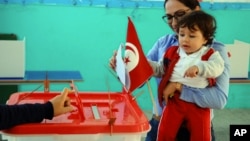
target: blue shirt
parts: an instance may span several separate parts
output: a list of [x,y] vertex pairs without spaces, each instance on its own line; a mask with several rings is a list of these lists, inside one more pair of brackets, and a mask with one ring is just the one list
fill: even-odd
[[[184,100],[185,101],[194,103],[201,107],[205,108],[220,109],[224,108],[227,102],[229,87],[229,81],[230,79],[229,74],[230,68],[228,55],[224,45],[214,40],[211,46],[212,47],[219,52],[223,59],[225,64],[224,63],[225,68],[223,72],[220,76],[216,78],[216,86],[212,87],[202,88],[197,88],[189,87],[185,85],[183,85],[181,94],[180,99]],[[166,50],[171,46],[178,46],[178,42],[177,35],[175,34],[168,34],[158,39],[151,49],[147,54],[147,58],[153,61],[160,61],[162,58]],[[158,110],[158,114],[161,115],[162,111],[162,109],[159,104],[158,100],[157,96],[155,101]],[[160,78],[156,78],[157,83],[158,85],[161,79]],[[157,113],[154,110],[153,113]]]

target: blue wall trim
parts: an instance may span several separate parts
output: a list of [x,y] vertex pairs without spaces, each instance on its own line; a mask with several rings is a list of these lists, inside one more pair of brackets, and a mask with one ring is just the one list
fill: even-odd
[[[92,6],[96,7],[115,8],[163,8],[163,1],[149,1],[143,0],[145,1],[121,0],[0,0],[0,4],[19,4],[24,5],[33,4],[56,5],[76,6]],[[212,3],[208,2],[201,2],[201,5],[203,9],[222,10],[230,9],[245,10],[250,10],[250,3],[242,2],[219,2],[221,3],[217,2]]]

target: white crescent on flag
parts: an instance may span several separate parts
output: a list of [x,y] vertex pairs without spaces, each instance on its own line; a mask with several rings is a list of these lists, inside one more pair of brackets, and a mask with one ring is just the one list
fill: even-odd
[[136,46],[133,44],[129,42],[126,42],[125,47],[126,45],[125,56],[124,61],[126,65],[126,68],[129,73],[131,71],[138,65],[139,61],[139,54]]

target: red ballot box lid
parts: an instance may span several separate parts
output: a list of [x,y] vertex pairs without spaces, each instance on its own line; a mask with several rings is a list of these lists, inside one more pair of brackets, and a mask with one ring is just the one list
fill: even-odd
[[[78,92],[78,97],[73,93],[68,95],[71,100],[71,104],[75,107],[74,111],[55,117],[51,120],[44,119],[41,123],[35,123],[19,125],[7,130],[2,131],[5,133],[12,134],[82,134],[111,133],[130,133],[145,132],[149,130],[150,126],[147,118],[143,112],[139,107],[137,103],[130,94],[125,94],[121,92]],[[22,92],[12,94],[9,99],[7,104],[12,105],[18,103],[18,104],[29,103],[43,103],[47,101],[55,96],[60,94],[60,92],[51,92],[47,93],[41,92]]]

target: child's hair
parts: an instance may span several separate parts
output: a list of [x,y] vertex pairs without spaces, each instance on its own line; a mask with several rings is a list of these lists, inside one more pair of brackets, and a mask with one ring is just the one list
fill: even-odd
[[[194,11],[186,15],[179,20],[177,24],[177,32],[179,32],[179,29],[185,27],[192,31],[200,30],[202,33],[204,37],[207,41],[207,42],[205,45],[213,44],[212,43],[215,33],[216,27],[216,21],[214,17],[204,12],[205,11],[197,10],[199,11]],[[198,26],[198,30],[197,28]]]

